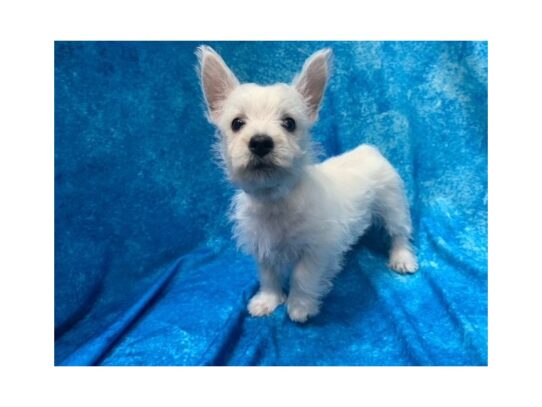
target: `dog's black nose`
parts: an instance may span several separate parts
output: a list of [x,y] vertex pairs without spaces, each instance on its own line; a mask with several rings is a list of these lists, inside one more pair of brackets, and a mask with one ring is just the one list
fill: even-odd
[[274,145],[273,139],[267,135],[255,135],[250,139],[249,146],[250,151],[260,157],[262,157],[269,153],[273,149]]

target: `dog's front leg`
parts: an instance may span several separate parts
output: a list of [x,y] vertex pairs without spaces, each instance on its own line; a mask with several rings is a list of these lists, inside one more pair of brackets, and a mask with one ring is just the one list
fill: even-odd
[[282,290],[282,286],[279,273],[274,267],[268,265],[260,264],[259,267],[260,287],[258,293],[252,297],[248,305],[248,311],[253,316],[265,316],[271,314],[277,307],[285,301],[285,297]]
[[328,256],[324,253],[317,253],[319,254],[304,255],[295,266],[290,279],[290,289],[287,302],[288,313],[292,321],[303,323],[309,318],[318,314],[322,297],[328,292],[331,287],[331,279],[338,270],[338,261],[333,261],[333,257]]

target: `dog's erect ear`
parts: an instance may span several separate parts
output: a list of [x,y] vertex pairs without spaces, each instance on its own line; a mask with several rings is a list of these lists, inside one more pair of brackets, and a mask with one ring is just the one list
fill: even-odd
[[196,53],[199,60],[199,69],[201,84],[211,120],[215,123],[218,121],[223,106],[223,102],[234,88],[239,85],[239,81],[224,62],[220,55],[210,47],[206,46],[199,46]]
[[318,117],[318,113],[329,75],[332,53],[331,49],[327,48],[316,52],[305,61],[302,71],[294,79],[292,84],[303,97],[308,107],[311,120],[315,121]]

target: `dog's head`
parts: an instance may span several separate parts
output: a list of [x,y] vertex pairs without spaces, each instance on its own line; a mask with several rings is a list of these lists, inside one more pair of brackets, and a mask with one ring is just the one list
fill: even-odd
[[217,53],[211,47],[203,46],[198,49],[200,79],[208,111],[209,120],[217,127],[220,133],[220,151],[229,177],[233,183],[250,193],[263,193],[290,185],[296,180],[302,169],[311,159],[312,153],[309,129],[317,119],[319,109],[329,74],[331,50],[325,49],[317,52],[307,59],[300,74],[296,76],[291,85],[282,83],[269,86],[261,86],[251,83],[241,84]]

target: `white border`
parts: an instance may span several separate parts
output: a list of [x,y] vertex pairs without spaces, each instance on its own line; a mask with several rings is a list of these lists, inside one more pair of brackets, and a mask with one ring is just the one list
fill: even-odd
[[[2,191],[1,208],[2,233],[1,300],[3,334],[1,346],[3,378],[0,405],[42,405],[47,402],[57,405],[203,405],[218,403],[269,405],[273,404],[400,405],[491,405],[536,405],[540,400],[538,365],[541,361],[542,337],[539,322],[541,273],[538,255],[540,220],[540,150],[536,144],[542,136],[539,119],[541,75],[539,13],[531,3],[516,1],[511,8],[495,2],[379,1],[364,5],[360,2],[284,1],[260,2],[250,1],[194,2],[152,1],[113,2],[100,0],[91,2],[66,1],[2,3],[0,10],[2,37],[0,88],[3,112],[0,122]],[[331,40],[489,40],[490,105],[490,368],[53,368],[53,40],[112,40],[235,40],[242,39],[285,40],[320,39]]]

